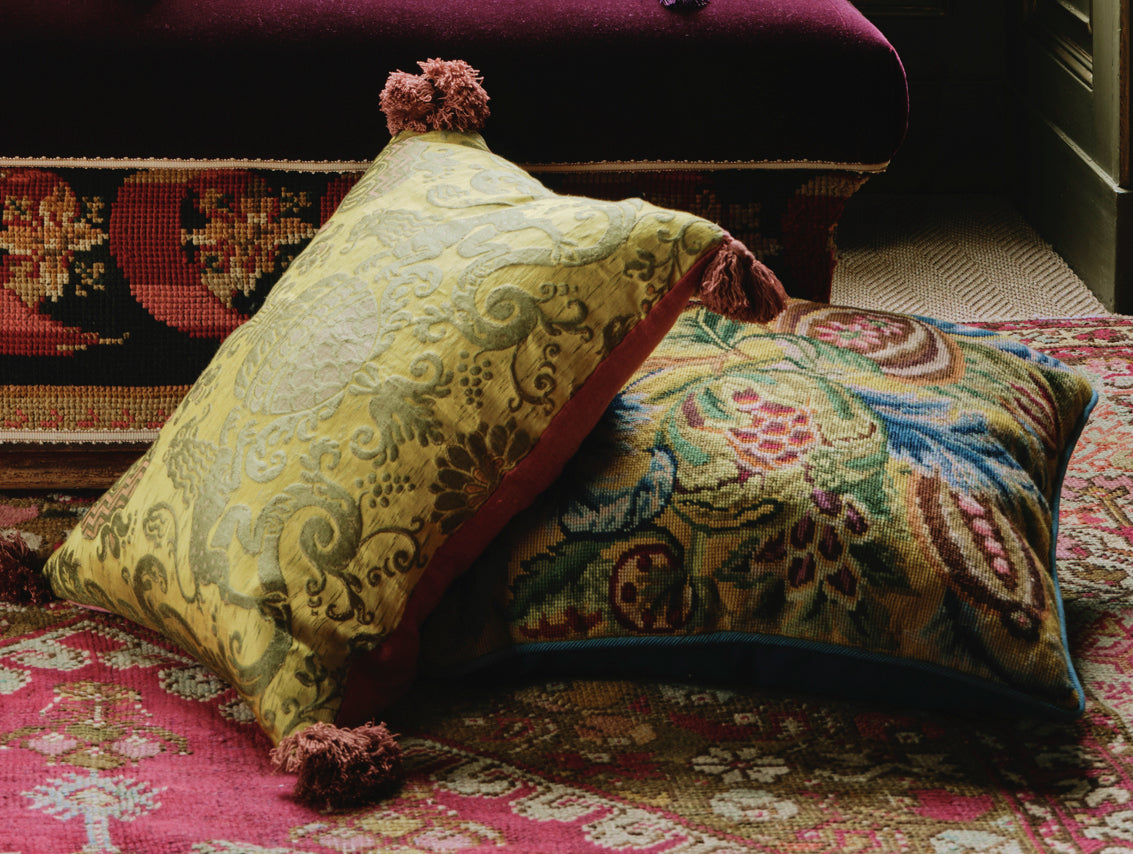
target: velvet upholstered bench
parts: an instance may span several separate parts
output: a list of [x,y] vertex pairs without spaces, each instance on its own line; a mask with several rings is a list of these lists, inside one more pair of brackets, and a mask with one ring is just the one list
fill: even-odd
[[[492,98],[484,135],[496,153],[521,164],[556,191],[606,198],[643,197],[660,205],[687,210],[722,224],[777,273],[793,297],[826,298],[834,265],[833,229],[850,195],[888,163],[904,137],[908,104],[904,72],[894,49],[848,0],[717,0],[680,3],[655,0],[495,0],[489,3],[279,0],[56,0],[32,4],[6,4],[0,12],[0,45],[9,71],[0,158],[0,486],[104,485],[152,437],[227,334],[244,321],[389,139],[376,99],[388,72],[430,57],[462,58],[480,71]],[[66,451],[117,448],[77,467]]]

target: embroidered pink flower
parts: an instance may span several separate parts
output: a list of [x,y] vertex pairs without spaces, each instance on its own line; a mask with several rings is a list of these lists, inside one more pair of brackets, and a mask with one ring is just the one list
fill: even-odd
[[864,354],[880,349],[887,338],[901,338],[906,336],[906,330],[898,323],[876,315],[849,315],[847,320],[831,318],[811,326],[810,335],[824,342]]

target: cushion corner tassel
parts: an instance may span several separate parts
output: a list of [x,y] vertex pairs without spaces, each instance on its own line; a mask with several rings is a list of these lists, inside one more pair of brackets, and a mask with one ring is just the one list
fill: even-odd
[[402,779],[401,749],[395,737],[384,724],[371,723],[352,728],[346,728],[319,722],[285,736],[269,755],[276,770],[298,775],[294,791],[296,799],[312,805],[325,806],[329,809],[341,809],[373,803],[391,795]]
[[699,299],[706,307],[715,312],[741,321],[768,322],[786,307],[788,299],[782,284],[773,271],[757,259],[746,245],[725,232],[724,240],[705,268],[700,285]]

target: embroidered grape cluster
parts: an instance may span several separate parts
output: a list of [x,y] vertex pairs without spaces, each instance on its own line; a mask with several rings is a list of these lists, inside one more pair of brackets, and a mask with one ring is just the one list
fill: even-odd
[[483,393],[485,384],[493,380],[492,362],[488,357],[478,361],[474,359],[469,363],[471,357],[469,353],[463,351],[460,355],[461,360],[457,366],[457,372],[460,376],[457,382],[463,396],[465,405],[479,409],[483,407]]

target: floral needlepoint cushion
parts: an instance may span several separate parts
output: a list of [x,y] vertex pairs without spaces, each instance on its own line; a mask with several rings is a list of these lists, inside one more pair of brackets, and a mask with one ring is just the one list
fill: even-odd
[[[372,752],[389,748],[384,735],[343,735],[331,727],[349,690],[375,702],[391,700],[413,670],[417,624],[502,525],[552,481],[620,388],[674,322],[691,295],[761,296],[738,312],[772,316],[786,301],[773,279],[714,223],[635,200],[610,203],[552,194],[518,167],[492,154],[472,130],[405,130],[397,134],[274,288],[259,313],[230,335],[144,457],[101,499],[49,561],[45,573],[61,597],[115,612],[165,634],[225,678],[245,696],[265,732],[282,747],[275,758],[303,781],[305,756],[319,753],[332,767],[304,792],[316,800],[349,801],[334,773],[354,781],[373,770]],[[453,126],[487,101],[466,64],[431,61],[422,82],[396,78],[415,101],[414,121]]]
[[479,672],[494,665],[685,678],[738,678],[764,685],[931,706],[1000,707],[1063,715],[1078,714],[1084,699],[1069,656],[1054,562],[1058,500],[1065,467],[1095,398],[1087,380],[1048,357],[994,334],[926,319],[795,301],[771,325],[739,324],[701,307],[687,311],[619,395],[558,482],[507,528],[434,612],[424,632],[424,657],[433,673]]

